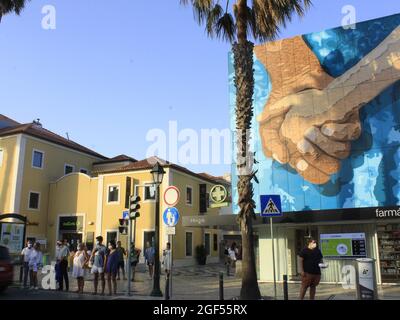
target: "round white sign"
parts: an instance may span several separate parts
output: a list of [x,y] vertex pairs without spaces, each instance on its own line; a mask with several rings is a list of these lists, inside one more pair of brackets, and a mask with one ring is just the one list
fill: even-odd
[[179,189],[174,186],[171,186],[167,188],[164,193],[164,200],[165,204],[171,207],[173,207],[179,202],[180,194]]

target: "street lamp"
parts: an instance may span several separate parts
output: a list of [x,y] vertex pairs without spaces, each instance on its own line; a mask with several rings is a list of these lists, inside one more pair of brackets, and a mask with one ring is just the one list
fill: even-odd
[[157,162],[151,171],[153,178],[153,184],[156,186],[155,191],[156,192],[155,197],[156,198],[155,215],[155,260],[153,284],[153,289],[150,295],[157,297],[162,297],[162,293],[160,289],[160,255],[159,257],[160,244],[160,196],[159,198],[160,185],[162,182],[165,172],[161,165]]

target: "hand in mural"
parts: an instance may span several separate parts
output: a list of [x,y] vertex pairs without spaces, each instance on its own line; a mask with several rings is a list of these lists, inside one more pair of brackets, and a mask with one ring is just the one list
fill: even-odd
[[[350,152],[350,141],[358,138],[361,132],[361,127],[357,108],[339,113],[340,108],[329,108],[324,112],[316,112],[314,106],[315,102],[321,111],[328,102],[323,90],[311,89],[285,97],[269,107],[265,117],[260,117],[260,129],[265,153],[272,156],[275,160],[281,163],[288,163],[308,181],[317,184],[322,184],[328,182],[331,175],[339,171],[340,167],[340,159],[347,158]],[[331,110],[335,111],[333,116]]]
[[291,93],[280,99],[270,99],[263,112],[259,115],[260,131],[265,155],[283,164],[287,163],[308,181],[315,184],[322,184],[328,182],[331,175],[339,171],[340,167],[340,160],[347,158],[351,150],[351,142],[359,137],[361,133],[361,126],[359,116],[359,110],[362,106],[370,101],[386,88],[400,78],[393,75],[400,72],[399,54],[400,50],[400,28],[398,28],[375,49],[357,64],[343,75],[333,80],[324,88],[318,87],[295,92],[285,89]]

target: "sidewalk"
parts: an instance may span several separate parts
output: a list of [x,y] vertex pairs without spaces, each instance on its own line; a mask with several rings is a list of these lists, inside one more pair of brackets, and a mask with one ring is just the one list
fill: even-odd
[[[172,299],[177,300],[219,300],[219,271],[225,271],[223,264],[212,264],[204,266],[196,266],[175,268],[172,279]],[[121,280],[117,281],[117,296],[108,296],[108,290],[106,284],[105,296],[94,296],[91,294],[94,290],[93,276],[89,272],[86,274],[85,281],[84,295],[79,295],[73,292],[77,290],[77,285],[76,280],[70,275],[70,293],[64,293],[57,292],[57,294],[64,294],[65,299],[123,299],[148,300],[165,299],[152,297],[150,295],[153,283],[146,271],[146,265],[140,264],[137,268],[135,282],[131,282],[131,296],[127,296],[127,281]],[[356,300],[355,290],[345,289],[340,285],[320,284],[317,290],[317,300]],[[225,300],[233,299],[239,296],[242,280],[233,276],[227,277],[225,272],[224,277],[224,296]],[[378,286],[379,299],[392,300],[400,300],[400,286]],[[273,283],[258,283],[263,297],[274,297],[274,288]],[[300,283],[288,283],[289,300],[299,300],[298,296],[300,288]],[[283,287],[282,283],[277,283],[277,300],[283,300]],[[162,274],[160,278],[160,287],[163,294],[165,291],[165,275]],[[16,283],[18,286],[19,270],[15,269],[15,276]],[[39,286],[41,282],[42,275],[39,273]]]

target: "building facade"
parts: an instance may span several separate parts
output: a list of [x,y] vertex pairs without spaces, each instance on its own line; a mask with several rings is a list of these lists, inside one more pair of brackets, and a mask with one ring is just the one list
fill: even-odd
[[[126,248],[128,244],[128,236],[119,233],[119,220],[129,208],[129,195],[139,195],[141,199],[140,217],[136,220],[135,239],[136,246],[144,252],[146,242],[154,242],[155,222],[155,194],[152,182],[151,169],[156,162],[160,163],[166,172],[160,190],[160,218],[167,207],[161,197],[168,186],[176,186],[180,191],[180,200],[176,206],[181,216],[218,216],[221,208],[209,208],[209,192],[214,185],[222,183],[229,184],[222,179],[205,174],[197,174],[185,168],[154,157],[140,161],[123,155],[110,159],[47,130],[37,121],[29,124],[20,124],[4,116],[0,116],[0,214],[15,213],[28,217],[27,238],[41,242],[46,252],[53,258],[57,239],[67,239],[73,249],[79,240],[92,247],[96,237],[101,234],[105,241],[120,240]],[[220,255],[221,230],[214,226],[207,228],[183,227],[181,218],[176,227],[176,234],[173,238],[174,261],[175,265],[195,265],[196,249],[198,245],[205,244],[209,262],[218,262]],[[161,244],[160,251],[165,248],[168,237],[163,223],[161,223]]]
[[[345,281],[346,275],[359,257],[370,257],[376,260],[377,279],[379,283],[400,283],[400,222],[398,213],[400,206],[399,158],[400,134],[400,14],[359,23],[352,27],[340,27],[259,45],[254,50],[255,89],[254,100],[255,115],[253,121],[254,150],[256,155],[259,185],[255,185],[254,195],[258,214],[264,209],[260,207],[260,195],[280,194],[284,216],[274,220],[274,240],[270,239],[269,225],[263,224],[256,226],[259,242],[260,261],[259,268],[261,280],[269,281],[273,279],[272,253],[272,240],[275,244],[277,277],[280,281],[285,273],[293,280],[299,280],[298,252],[303,248],[308,237],[316,238],[330,267],[322,272],[322,281],[336,283]],[[237,212],[237,174],[234,164],[232,170],[232,180],[234,212]],[[236,105],[233,78],[231,74],[231,106]],[[232,59],[230,55],[230,73],[234,72]]]

